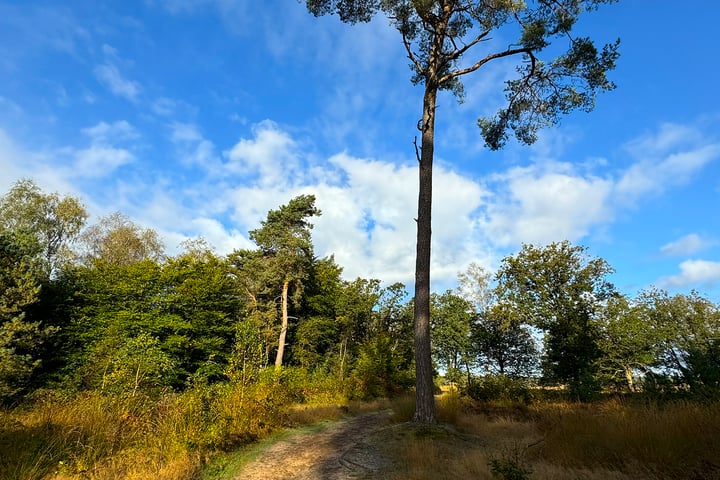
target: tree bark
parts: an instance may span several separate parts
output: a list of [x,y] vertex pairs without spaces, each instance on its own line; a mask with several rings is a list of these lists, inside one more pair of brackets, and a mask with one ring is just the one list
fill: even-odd
[[278,344],[278,349],[275,362],[275,367],[278,368],[282,366],[285,345],[288,326],[288,299],[289,281],[286,280],[283,284],[281,299],[282,321],[280,334]]
[[437,86],[432,82],[427,82],[423,102],[423,108],[421,152],[419,160],[419,183],[416,260],[414,310],[416,381],[416,408],[413,420],[418,423],[431,424],[436,422],[430,336],[430,280],[431,234],[432,176],[432,169],[434,150],[434,122],[437,93]]

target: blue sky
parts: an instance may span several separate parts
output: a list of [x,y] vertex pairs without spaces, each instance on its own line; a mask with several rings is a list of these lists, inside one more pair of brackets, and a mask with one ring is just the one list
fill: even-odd
[[[413,283],[417,168],[412,143],[420,113],[421,87],[413,87],[399,35],[381,17],[367,25],[345,26],[335,17],[315,19],[295,0],[157,0],[114,2],[0,1],[0,191],[4,192],[19,178],[32,177],[44,190],[80,196],[95,220],[118,210],[160,233],[170,254],[177,251],[182,240],[203,235],[221,254],[251,245],[246,236],[272,210],[300,193],[314,193],[323,216],[316,220],[313,234],[317,255],[333,254],[349,279],[358,276]],[[720,301],[720,221],[716,213],[720,192],[720,103],[715,29],[720,3],[702,0],[682,9],[669,0],[624,0],[583,17],[577,31],[601,44],[621,38],[621,59],[611,77],[619,88],[599,97],[594,113],[572,113],[530,148],[511,143],[499,153],[485,150],[475,120],[501,107],[503,82],[515,72],[513,60],[502,60],[464,79],[467,95],[464,104],[442,95],[438,106],[433,235],[433,288],[452,288],[458,272],[474,261],[493,271],[504,256],[517,252],[523,242],[540,244],[567,239],[608,260],[617,272],[611,279],[628,295],[653,285],[675,292],[697,291]],[[501,46],[513,42],[500,31],[494,39]]]

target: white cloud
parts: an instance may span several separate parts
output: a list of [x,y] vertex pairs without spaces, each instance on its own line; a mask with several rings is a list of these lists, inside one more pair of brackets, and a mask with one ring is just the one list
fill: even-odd
[[655,132],[648,133],[630,141],[625,144],[625,149],[637,157],[641,157],[663,155],[670,151],[698,144],[704,141],[703,137],[698,130],[689,125],[683,125],[671,123],[662,123]]
[[569,164],[556,163],[543,166],[517,167],[494,177],[494,196],[488,199],[486,228],[496,244],[503,246],[531,243],[544,244],[565,239],[575,241],[587,235],[593,226],[612,220],[612,212],[609,206],[609,197],[612,190],[612,181],[596,177],[584,177],[575,172]]
[[105,63],[97,66],[94,70],[96,78],[114,94],[118,96],[123,97],[133,102],[137,102],[141,89],[139,83],[124,78],[115,64],[111,63]]
[[247,239],[247,234],[243,234],[235,230],[228,231],[220,222],[215,219],[199,217],[201,218],[194,218],[191,223],[193,230],[197,231],[199,235],[209,241],[209,243],[222,252],[230,252],[236,249],[249,248],[253,248],[252,242]]
[[0,129],[0,172],[0,194],[4,194],[17,180],[24,178],[31,178],[41,188],[50,192],[60,192],[80,196],[78,192],[66,174],[58,174],[58,170],[53,163],[56,159],[55,155],[47,155],[25,149],[15,143],[12,139],[4,130]]
[[689,255],[697,252],[705,248],[714,244],[715,242],[701,238],[698,234],[689,234],[660,247],[660,252],[664,255],[672,256],[685,255]]
[[681,289],[700,286],[707,287],[712,287],[720,284],[720,262],[703,260],[688,260],[680,263],[680,273],[675,275],[661,278],[657,283],[661,288],[676,289]]
[[139,132],[124,119],[113,123],[101,122],[93,126],[81,130],[90,140],[91,145],[87,148],[75,149],[68,149],[73,160],[73,168],[69,175],[87,178],[95,178],[106,177],[118,168],[135,161],[135,155],[125,148],[116,146],[121,143],[137,140],[140,136]]
[[[102,215],[119,209],[161,233],[171,254],[184,239],[203,236],[222,253],[250,246],[247,231],[258,227],[270,209],[275,209],[299,194],[315,194],[323,216],[314,219],[313,236],[318,256],[333,254],[348,278],[359,276],[411,283],[413,278],[416,234],[417,164],[413,158],[407,163],[359,157],[341,153],[328,158],[317,157],[287,131],[271,121],[263,121],[223,153],[223,159],[195,123],[170,123],[169,135],[187,166],[201,166],[206,174],[193,177],[190,183],[177,180],[188,171],[168,172],[165,178],[146,179],[129,169],[127,175],[103,186],[103,197],[94,196],[93,213]],[[491,270],[496,267],[499,255],[523,242],[540,243],[568,239],[576,242],[612,220],[621,206],[612,196],[625,175],[602,177],[591,174],[592,166],[551,161],[545,158],[539,164],[510,168],[482,179],[472,179],[454,171],[441,162],[435,164],[433,219],[433,285],[451,287],[458,271],[462,270],[473,260]],[[112,123],[102,122],[81,131],[90,140],[86,148],[66,147],[62,157],[71,161],[66,168],[54,166],[47,155],[19,153],[8,137],[0,135],[0,161],[13,176],[35,176],[35,171],[53,173],[60,183],[79,178],[96,178],[137,159],[132,151],[122,148],[124,142],[135,142],[141,136],[135,127],[123,120]],[[694,281],[712,281],[717,263],[692,260],[681,265],[681,273],[664,279],[667,285],[679,285]],[[663,247],[664,253],[689,253],[703,242],[697,236],[689,235]],[[34,159],[34,168],[20,168],[20,158]]]
[[283,131],[273,122],[266,120],[256,125],[253,129],[254,139],[241,139],[228,151],[224,152],[228,160],[225,166],[228,173],[256,179],[263,187],[286,188],[291,185],[296,185],[300,183],[304,176],[299,160],[296,143],[289,134]]

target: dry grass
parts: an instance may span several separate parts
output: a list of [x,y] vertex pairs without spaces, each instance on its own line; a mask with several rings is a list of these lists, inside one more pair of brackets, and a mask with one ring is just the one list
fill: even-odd
[[616,401],[609,401],[599,405],[577,406],[570,407],[559,405],[538,409],[538,425],[546,437],[542,450],[544,458],[554,463],[576,468],[586,466],[608,467],[637,474],[641,471],[648,478],[686,479],[691,478],[703,479],[720,478],[720,405],[679,402],[661,406],[651,405],[635,406]]
[[23,480],[38,479],[69,479],[80,478],[101,480],[123,478],[170,480],[191,479],[200,470],[200,458],[185,447],[177,434],[170,435],[173,420],[172,415],[163,414],[156,403],[146,399],[112,398],[95,394],[86,394],[69,401],[45,401],[27,410],[0,413],[0,478]]
[[217,454],[265,437],[277,428],[294,427],[338,419],[348,414],[387,408],[391,405],[387,400],[368,403],[361,402],[321,404],[322,399],[335,397],[312,398],[312,403],[291,407],[292,398],[285,388],[273,381],[244,388],[228,384],[192,389],[180,394],[169,394],[157,399],[142,397],[112,397],[93,392],[66,399],[49,396],[26,410],[0,411],[0,479],[26,480],[119,479],[187,480],[200,477],[208,460]]
[[383,430],[377,440],[396,460],[396,468],[382,477],[394,480],[492,479],[615,480],[720,480],[720,405],[680,402],[663,405],[638,405],[612,400],[594,404],[544,403],[531,406],[499,406],[471,403],[451,391],[438,399],[438,415],[442,426],[420,429],[408,423],[414,411],[413,397],[364,403],[313,404],[288,409],[283,397],[275,398],[276,392],[248,392],[227,387],[216,391],[195,391],[158,400],[107,397],[90,393],[67,401],[51,400],[39,403],[30,410],[0,411],[0,478],[23,480],[123,479],[186,480],[198,478],[209,453],[260,438],[279,426],[309,425],[355,413],[393,408],[396,426]]
[[387,476],[394,480],[438,480],[462,478],[491,479],[576,480],[632,480],[655,479],[720,480],[720,404],[673,403],[664,406],[648,405],[630,405],[616,401],[587,405],[566,403],[542,404],[529,408],[500,408],[487,405],[474,405],[446,395],[438,400],[438,417],[452,425],[421,430],[408,425],[393,433],[391,445],[397,462],[395,471]]

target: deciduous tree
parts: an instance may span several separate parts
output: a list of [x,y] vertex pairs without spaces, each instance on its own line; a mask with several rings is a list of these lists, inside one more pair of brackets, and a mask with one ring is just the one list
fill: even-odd
[[720,307],[695,291],[688,294],[677,294],[672,296],[662,290],[649,290],[640,295],[639,300],[650,312],[655,338],[659,339],[657,363],[665,372],[675,378],[677,382],[697,392],[712,392],[715,396],[720,390],[720,361],[717,356],[720,349]]
[[101,218],[98,223],[87,228],[81,236],[86,249],[84,259],[86,264],[101,261],[113,265],[122,266],[145,260],[157,261],[163,258],[164,247],[158,235],[154,230],[142,227],[120,212],[116,212],[106,217]]
[[61,197],[58,193],[45,194],[32,180],[24,179],[15,183],[8,193],[0,198],[0,229],[11,231],[19,238],[25,236],[27,241],[37,242],[40,256],[44,261],[47,276],[52,275],[70,256],[70,245],[76,239],[88,216],[87,212],[78,199],[69,196]]
[[525,244],[519,254],[504,258],[497,274],[499,295],[502,301],[510,306],[522,322],[538,327],[546,333],[545,344],[545,370],[549,377],[569,383],[578,395],[590,394],[593,388],[595,363],[600,353],[598,345],[599,328],[597,319],[603,302],[613,294],[614,289],[606,277],[614,271],[604,259],[588,257],[585,247],[572,245],[567,241],[540,247]]
[[530,376],[534,373],[538,363],[538,351],[531,333],[527,326],[518,322],[517,318],[506,304],[495,304],[478,317],[473,324],[472,335],[473,351],[479,363],[490,373],[517,378]]
[[600,332],[598,343],[601,353],[599,361],[600,372],[609,383],[617,385],[623,385],[630,391],[635,391],[635,373],[639,371],[645,373],[655,364],[658,352],[658,344],[660,340],[659,331],[654,324],[653,315],[647,305],[633,301],[622,295],[618,294],[609,298],[599,318]]
[[450,377],[456,376],[464,365],[468,371],[471,352],[471,332],[474,313],[471,304],[466,300],[456,295],[449,290],[440,295],[435,293],[431,295],[431,315],[432,349],[435,357],[446,370]]

